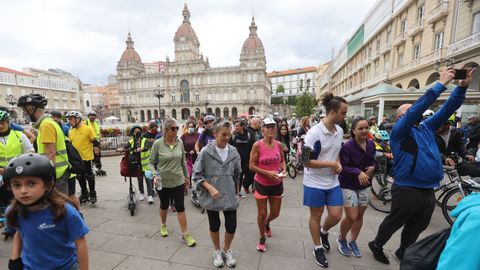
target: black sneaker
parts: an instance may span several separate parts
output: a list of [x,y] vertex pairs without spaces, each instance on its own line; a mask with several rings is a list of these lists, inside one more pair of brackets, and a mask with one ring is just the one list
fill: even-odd
[[368,243],[368,245],[373,254],[374,258],[378,261],[385,264],[389,264],[389,262],[388,257],[384,254],[383,249],[376,246],[375,247],[374,241],[372,241]]
[[328,235],[328,233],[324,234],[321,232],[320,231],[320,235],[323,248],[328,251],[330,250],[330,244],[328,238],[329,233]]
[[315,261],[319,266],[327,268],[328,266],[328,262],[325,256],[324,252],[322,248],[318,248],[320,249],[314,249],[313,251],[313,255],[315,259]]

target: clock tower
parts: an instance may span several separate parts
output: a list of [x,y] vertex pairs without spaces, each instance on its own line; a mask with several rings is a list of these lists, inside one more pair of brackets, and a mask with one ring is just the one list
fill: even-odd
[[186,4],[185,5],[182,13],[183,17],[183,21],[177,30],[175,34],[174,40],[175,46],[175,61],[183,62],[186,61],[199,60],[200,56],[199,50],[200,44],[194,30],[193,29],[190,22],[190,13]]

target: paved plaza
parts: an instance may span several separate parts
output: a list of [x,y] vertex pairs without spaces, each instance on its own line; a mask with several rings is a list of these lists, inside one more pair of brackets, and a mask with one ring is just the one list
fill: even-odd
[[[212,269],[212,246],[209,236],[207,216],[192,205],[189,199],[185,202],[189,230],[198,243],[194,248],[188,247],[180,241],[180,232],[175,213],[169,213],[167,224],[170,236],[162,238],[159,233],[160,221],[158,213],[159,204],[157,195],[154,205],[148,205],[146,201],[139,202],[134,217],[130,216],[127,206],[128,183],[119,174],[120,157],[103,157],[103,164],[108,173],[108,177],[97,177],[97,190],[99,201],[95,207],[83,206],[82,211],[91,231],[87,236],[89,249],[90,269],[96,270],[147,269]],[[237,231],[232,247],[237,260],[237,269],[291,269],[300,270],[321,268],[315,264],[312,254],[312,242],[308,228],[308,209],[302,206],[303,190],[301,176],[294,180],[286,178],[283,203],[280,217],[271,224],[273,236],[267,240],[267,251],[263,254],[254,249],[258,239],[258,231],[256,223],[256,209],[255,202],[251,194],[241,200],[238,216],[238,224]],[[399,265],[393,253],[398,246],[400,234],[396,233],[385,247],[391,263],[387,266],[375,261],[367,246],[368,241],[374,238],[379,224],[386,215],[369,207],[366,213],[363,229],[357,242],[362,252],[362,258],[345,257],[340,254],[335,240],[338,235],[338,225],[330,230],[330,240],[333,249],[326,255],[331,269],[359,270],[386,269],[398,269]],[[421,237],[437,231],[447,226],[441,214],[440,208],[437,207],[430,225]],[[0,270],[7,266],[12,240],[0,243]]]

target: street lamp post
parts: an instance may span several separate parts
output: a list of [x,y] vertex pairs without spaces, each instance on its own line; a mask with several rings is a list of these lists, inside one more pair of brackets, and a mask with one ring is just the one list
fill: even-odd
[[206,100],[205,105],[205,115],[209,114],[208,113],[208,107],[209,103],[208,100]]
[[159,119],[163,118],[160,116],[162,115],[161,112],[161,98],[165,97],[164,96],[164,90],[160,89],[159,87],[154,94],[154,96],[158,98],[158,115]]
[[10,104],[11,107],[12,117],[16,118],[16,112],[15,114],[12,112],[15,112],[14,107],[14,106],[17,102],[15,97],[11,94],[10,94],[5,97],[5,101],[9,104]]

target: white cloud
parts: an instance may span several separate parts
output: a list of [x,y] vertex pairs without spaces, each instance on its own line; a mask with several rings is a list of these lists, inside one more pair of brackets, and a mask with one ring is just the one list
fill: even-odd
[[[108,0],[98,1],[50,0],[40,1],[29,0],[25,1],[1,1],[0,8],[3,12],[0,18],[0,36],[2,40],[0,44],[0,66],[18,69],[23,67],[52,68],[61,68],[79,76],[86,83],[106,82],[109,74],[115,73],[116,64],[125,48],[126,33],[130,29],[135,43],[135,47],[144,62],[164,60],[167,55],[173,60],[174,56],[173,39],[176,30],[182,21],[183,1],[136,1],[130,0],[120,1]],[[209,57],[211,66],[221,66],[238,65],[241,48],[248,34],[253,9],[258,29],[258,33],[265,47],[268,71],[320,64],[329,60],[332,47],[339,48],[354,32],[376,0],[351,0],[347,1],[325,0],[320,1],[308,0],[285,1],[265,0],[261,1],[247,0],[198,0],[188,2],[192,25],[198,36],[203,54]]]

